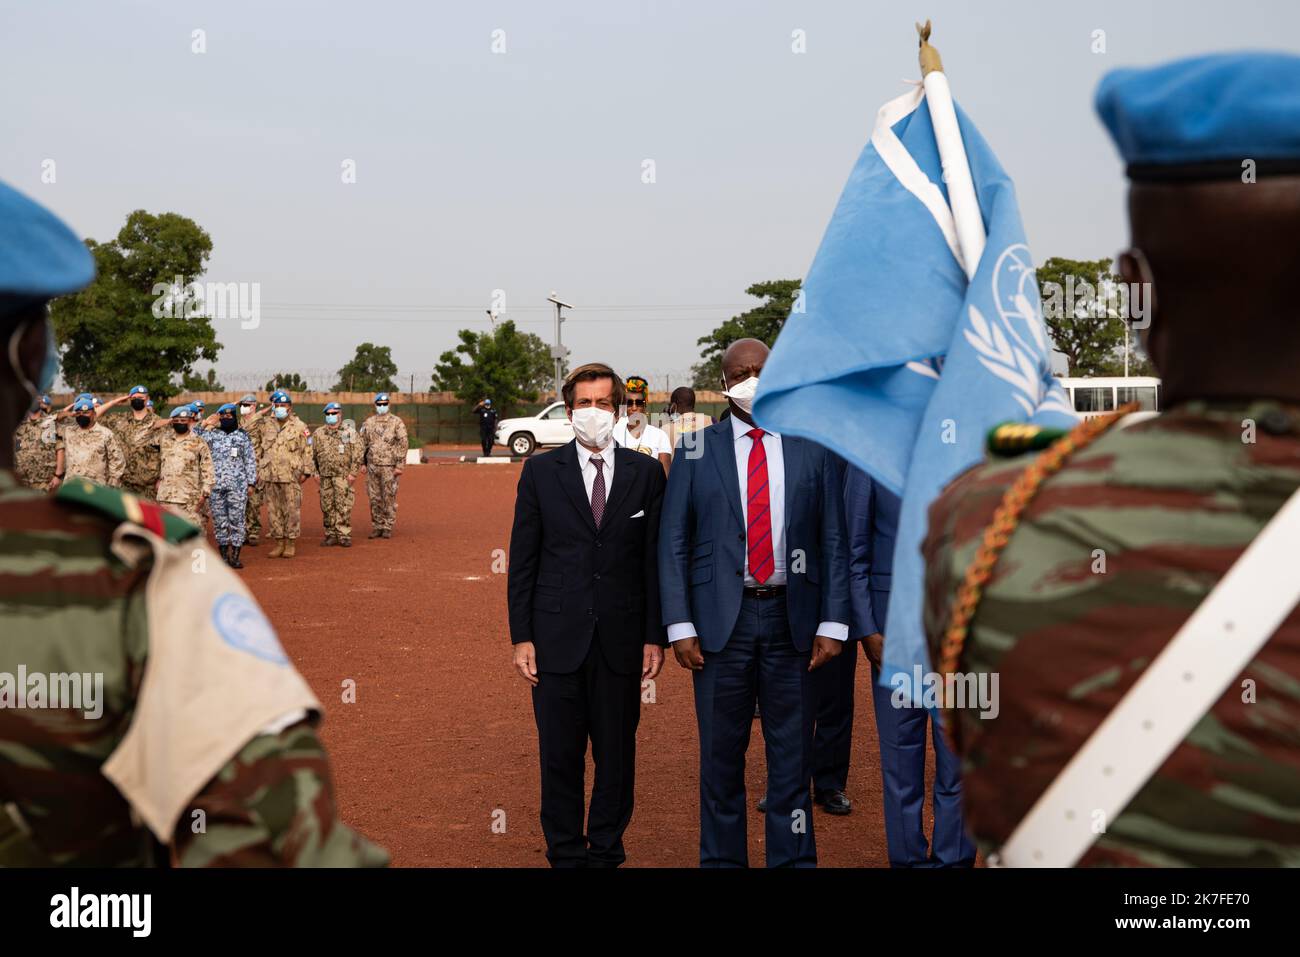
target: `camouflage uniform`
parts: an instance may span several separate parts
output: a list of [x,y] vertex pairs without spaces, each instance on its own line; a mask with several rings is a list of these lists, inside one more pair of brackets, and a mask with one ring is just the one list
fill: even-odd
[[259,479],[256,485],[249,487],[247,495],[246,526],[246,544],[257,545],[262,532],[261,511],[265,497],[265,476],[266,463],[263,453],[263,447],[268,426],[274,427],[275,423],[269,420],[267,416],[260,416],[249,425],[240,427],[249,437],[255,457]]
[[263,444],[262,457],[258,463],[258,474],[264,478],[268,511],[270,535],[274,539],[296,540],[300,535],[302,490],[300,480],[314,473],[310,436],[310,432],[301,419],[291,412],[285,420],[268,419],[263,431]]
[[397,506],[398,476],[395,470],[404,466],[408,449],[407,431],[403,421],[394,412],[383,415],[373,414],[364,421],[359,433],[363,441],[367,474],[367,492],[370,505],[372,530],[391,533],[395,522]]
[[210,498],[210,509],[216,541],[221,545],[242,545],[245,538],[245,521],[248,489],[257,479],[256,463],[250,437],[240,429],[227,433],[218,428],[201,431],[199,438],[207,444],[210,451],[214,476],[214,482]]
[[362,462],[364,452],[358,434],[348,425],[327,425],[318,426],[313,435],[312,447],[315,468],[319,478],[319,491],[326,541],[349,542],[351,537],[351,518],[355,497],[353,482]]
[[[1188,402],[1147,421],[1114,428],[1068,458],[1061,470],[1043,483],[1011,535],[977,606],[957,669],[963,674],[998,673],[1000,714],[984,721],[973,708],[956,712],[955,735],[964,760],[963,783],[969,829],[985,853],[1003,843],[1051,782],[1287,499],[1300,487],[1300,410],[1271,403],[1209,404]],[[1300,862],[1300,616],[1294,610],[1261,651],[1080,860],[1080,865],[1283,866]],[[980,466],[957,479],[931,507],[927,542],[926,625],[933,655],[951,616],[954,596],[1003,495],[1030,462],[1025,457]],[[1253,682],[1255,698],[1246,704],[1243,683]]]
[[136,419],[132,412],[105,416],[101,423],[114,432],[125,458],[126,465],[121,484],[122,488],[142,498],[153,500],[160,473],[161,462],[158,431],[152,427],[159,419],[152,409],[146,409],[142,418]]
[[161,440],[161,466],[157,497],[158,503],[169,507],[197,527],[202,528],[203,522],[199,515],[200,502],[210,493],[214,483],[214,471],[211,453],[207,445],[201,438],[190,433],[178,435],[173,432]]
[[38,420],[26,416],[14,434],[16,470],[19,480],[26,486],[32,488],[47,489],[56,467],[56,440],[53,415],[43,415]]
[[[197,754],[214,768],[195,783],[177,782],[178,819],[159,835],[142,811],[107,775],[129,736],[143,733],[151,697],[168,690],[150,682],[148,666],[156,643],[168,643],[152,616],[151,596],[183,589],[187,601],[171,603],[182,614],[192,611],[196,628],[169,644],[169,653],[184,657],[213,636],[206,626],[230,592],[246,595],[236,576],[217,561],[207,562],[204,577],[190,574],[192,550],[204,548],[193,526],[136,497],[80,481],[66,483],[54,497],[18,488],[12,473],[0,469],[0,573],[12,581],[0,598],[0,618],[11,624],[0,643],[0,673],[51,674],[75,670],[103,673],[102,715],[89,717],[81,710],[0,709],[0,865],[119,867],[168,863],[190,866],[377,866],[386,863],[385,853],[339,821],[326,753],[314,729],[320,712],[309,707],[282,714],[287,726],[268,720],[233,745],[223,766],[218,742],[207,740]],[[224,671],[220,679],[197,667],[192,673],[195,696],[227,702],[240,696],[239,672]],[[255,602],[245,598],[239,610],[263,630],[259,650],[279,645]],[[115,531],[159,549],[129,551],[113,541]],[[251,670],[265,667],[253,653],[237,652],[237,664]],[[191,600],[197,577],[212,589]],[[148,770],[164,778],[170,767],[162,763]],[[163,713],[184,725],[186,715]],[[37,551],[43,557],[38,569],[31,564]],[[292,673],[287,659],[276,667]],[[18,527],[23,535],[3,534]]]
[[79,476],[105,485],[118,486],[125,469],[125,458],[121,448],[111,430],[97,422],[84,429],[74,423],[62,425],[61,433],[56,427],[56,448],[65,449],[65,482]]

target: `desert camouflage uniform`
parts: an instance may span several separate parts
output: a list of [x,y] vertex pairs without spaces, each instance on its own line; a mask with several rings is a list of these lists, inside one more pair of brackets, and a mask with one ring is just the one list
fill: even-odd
[[256,462],[250,437],[239,428],[228,434],[218,428],[203,430],[198,436],[207,444],[211,454],[214,482],[209,500],[215,538],[218,544],[239,546],[244,543],[246,531],[245,523],[248,490],[257,479]]
[[[185,866],[379,866],[387,854],[339,821],[326,753],[314,729],[319,717],[314,712],[276,732],[271,726],[253,735],[215,775],[194,790],[166,847],[139,823],[128,801],[102,771],[132,726],[141,697],[154,634],[146,600],[146,586],[169,588],[150,559],[129,565],[112,545],[115,530],[144,529],[170,543],[186,542],[186,548],[202,547],[194,528],[154,505],[116,491],[78,481],[64,484],[55,497],[19,488],[12,473],[0,469],[0,574],[11,582],[0,597],[0,618],[9,623],[0,639],[0,673],[102,672],[102,716],[89,719],[79,710],[0,709],[0,866],[147,866],[169,862]],[[205,563],[218,588],[237,587],[232,573],[216,560]],[[194,686],[224,699],[229,696],[197,674]],[[207,827],[195,834],[196,811],[204,811]],[[37,551],[44,557],[38,569],[31,562]],[[23,535],[3,534],[17,527]]]
[[56,468],[56,440],[53,415],[45,415],[36,420],[25,416],[14,435],[16,471],[19,479],[26,487],[43,489],[47,488]]
[[404,466],[408,449],[408,438],[405,424],[394,412],[383,415],[372,414],[363,423],[359,433],[363,441],[367,474],[367,491],[370,507],[372,529],[379,531],[391,532],[395,523],[397,506],[398,476],[395,470]]
[[314,473],[310,432],[301,419],[291,413],[285,420],[268,419],[263,431],[263,449],[258,464],[259,477],[264,476],[270,535],[273,539],[297,539],[301,531],[301,508],[302,496],[301,479]]
[[136,420],[132,412],[110,414],[100,421],[114,433],[125,457],[126,465],[121,484],[123,489],[148,500],[153,500],[160,473],[161,462],[158,430],[153,427],[159,418],[152,409],[146,409],[143,418]]
[[125,469],[125,458],[119,444],[110,429],[96,422],[84,430],[74,422],[56,427],[56,448],[63,448],[65,452],[65,482],[77,477],[86,478],[104,485],[118,486]]
[[351,541],[351,518],[355,497],[353,481],[361,465],[364,452],[359,436],[350,425],[321,425],[314,431],[312,445],[315,468],[319,478],[320,501],[327,540]]
[[274,427],[275,423],[267,415],[257,417],[247,428],[241,425],[241,429],[249,436],[257,466],[258,482],[248,489],[246,519],[246,543],[257,545],[262,532],[261,511],[265,498],[265,478],[266,462],[264,458],[263,449],[268,426]]
[[207,445],[201,438],[190,433],[179,435],[169,429],[169,434],[161,439],[161,466],[157,497],[158,503],[168,507],[199,528],[204,527],[199,512],[199,504],[210,493],[214,483],[214,472],[211,454]]
[[[1009,539],[974,614],[958,672],[999,674],[999,715],[984,721],[975,709],[960,710],[954,726],[962,759],[967,824],[985,854],[1004,842],[1032,805],[1288,498],[1300,487],[1300,409],[1246,402],[1235,404],[1186,403],[1147,421],[1114,428],[1068,458],[1062,470],[1045,481]],[[1296,610],[1081,859],[1081,865],[1294,866],[1300,857],[1300,619]],[[925,621],[933,655],[949,619],[956,590],[1003,495],[1033,458],[1023,456],[975,468],[955,481],[929,511]],[[1242,690],[1247,679],[1254,684],[1254,702]]]

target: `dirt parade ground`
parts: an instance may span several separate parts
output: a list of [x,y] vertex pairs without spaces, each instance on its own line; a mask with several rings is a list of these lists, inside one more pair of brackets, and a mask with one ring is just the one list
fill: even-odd
[[[396,866],[546,866],[539,820],[539,771],[536,733],[528,688],[511,667],[506,606],[506,557],[519,464],[472,465],[436,453],[427,465],[409,467],[401,478],[397,524],[392,540],[372,540],[363,477],[358,478],[352,549],[324,547],[316,481],[306,485],[299,555],[290,561],[270,559],[266,545],[243,550],[244,578],[264,606],[289,653],[327,709],[322,733],[330,750],[342,817],[388,849]],[[690,678],[670,655],[654,690],[655,703],[644,703],[638,738],[635,814],[625,839],[629,866],[696,866],[698,862],[698,748]],[[838,819],[816,811],[818,855],[823,866],[886,866],[879,763],[866,659],[859,656],[852,766],[848,786],[854,812]],[[763,864],[763,818],[752,806],[762,792],[765,771],[761,729],[755,721],[748,765],[750,862]]]

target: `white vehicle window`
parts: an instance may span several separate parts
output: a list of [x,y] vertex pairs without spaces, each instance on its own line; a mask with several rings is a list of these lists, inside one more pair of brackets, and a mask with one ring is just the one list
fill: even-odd
[[545,413],[542,417],[545,420],[559,420],[567,418],[565,408],[562,404],[554,407]]

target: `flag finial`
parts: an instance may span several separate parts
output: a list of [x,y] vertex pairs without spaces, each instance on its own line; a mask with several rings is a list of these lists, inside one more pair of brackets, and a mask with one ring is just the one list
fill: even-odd
[[916,27],[919,35],[919,45],[920,49],[919,58],[923,80],[930,72],[944,72],[939,52],[928,42],[932,29],[931,22],[928,18],[924,25],[917,23]]

